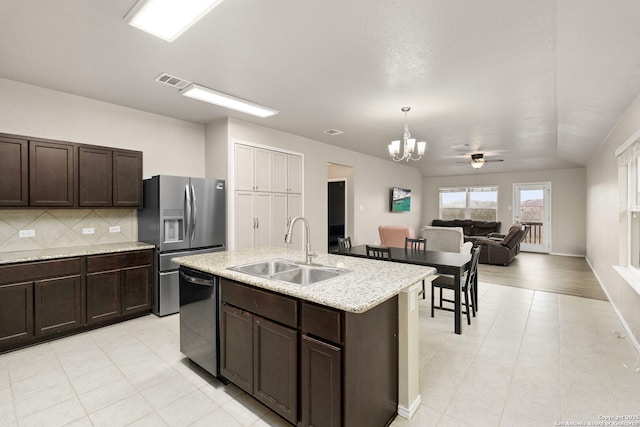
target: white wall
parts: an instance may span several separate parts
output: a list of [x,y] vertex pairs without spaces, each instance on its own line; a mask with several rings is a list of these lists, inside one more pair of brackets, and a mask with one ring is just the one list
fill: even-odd
[[[422,178],[417,169],[329,145],[310,139],[233,119],[228,120],[229,144],[235,139],[304,154],[304,214],[311,225],[311,242],[314,250],[323,252],[327,250],[327,163],[334,163],[353,167],[354,204],[352,242],[356,244],[371,243],[379,240],[377,225],[404,225],[416,228],[420,225],[421,212]],[[395,186],[413,189],[412,210],[407,213],[390,213],[389,208],[389,190]],[[207,147],[212,142],[207,141]],[[214,144],[222,143],[216,140]]]
[[498,214],[498,220],[502,222],[502,231],[506,232],[513,221],[512,205],[513,201],[513,183],[551,182],[552,192],[552,218],[551,253],[585,256],[586,252],[586,216],[585,212],[586,180],[584,168],[573,169],[533,172],[494,174],[483,174],[447,177],[425,178],[423,186],[423,213],[422,220],[424,224],[428,225],[439,216],[439,204],[438,191],[440,187],[497,185],[499,189],[498,200],[499,205]]
[[640,95],[632,103],[620,119],[598,151],[590,160],[587,166],[587,258],[615,307],[622,316],[636,340],[640,342],[640,295],[620,277],[613,267],[620,264],[621,253],[619,247],[620,233],[625,227],[619,216],[618,167],[614,152],[619,147],[640,128]]
[[201,177],[205,177],[205,129],[203,125],[179,120],[69,94],[55,91],[0,78],[0,132],[13,134],[143,151],[143,174],[145,178],[156,174],[183,175]]

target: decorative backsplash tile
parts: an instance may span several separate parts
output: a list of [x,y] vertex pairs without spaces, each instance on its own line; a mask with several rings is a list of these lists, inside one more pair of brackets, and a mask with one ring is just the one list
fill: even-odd
[[[9,252],[25,250],[83,246],[107,243],[121,243],[137,241],[137,209],[27,209],[5,210],[0,209],[0,252]],[[19,230],[35,230],[35,237],[19,237]],[[94,228],[96,234],[82,234],[83,228]],[[119,226],[121,231],[110,233],[109,226]]]

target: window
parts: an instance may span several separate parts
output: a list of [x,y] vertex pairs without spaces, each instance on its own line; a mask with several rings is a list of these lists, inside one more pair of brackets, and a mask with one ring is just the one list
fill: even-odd
[[451,188],[439,188],[440,210],[440,219],[450,220],[453,219],[463,219],[497,221],[498,195],[498,186],[494,187],[473,187]]
[[623,235],[626,237],[626,244],[622,246],[626,248],[626,253],[621,255],[621,262],[627,266],[640,270],[640,140],[622,146],[616,153],[618,158],[619,174],[619,188],[620,210],[621,218],[625,218],[622,223],[626,230]]

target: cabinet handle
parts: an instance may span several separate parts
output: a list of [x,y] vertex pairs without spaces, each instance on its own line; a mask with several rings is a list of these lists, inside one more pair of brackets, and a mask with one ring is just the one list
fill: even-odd
[[256,228],[259,228],[259,218],[256,218]]

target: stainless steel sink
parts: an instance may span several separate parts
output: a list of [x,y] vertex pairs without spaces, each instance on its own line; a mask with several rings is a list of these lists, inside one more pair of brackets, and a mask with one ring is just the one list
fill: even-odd
[[291,283],[302,285],[308,285],[312,284],[345,274],[349,270],[337,269],[331,269],[320,267],[300,266],[299,269],[284,272],[274,275],[273,278]]
[[275,274],[299,268],[295,263],[281,260],[271,260],[262,262],[245,265],[231,267],[228,269],[258,276],[269,277]]
[[297,264],[293,262],[284,260],[270,260],[251,264],[231,267],[227,269],[260,277],[272,279],[303,286],[310,285],[348,273],[351,270],[322,266],[316,266],[301,264]]

